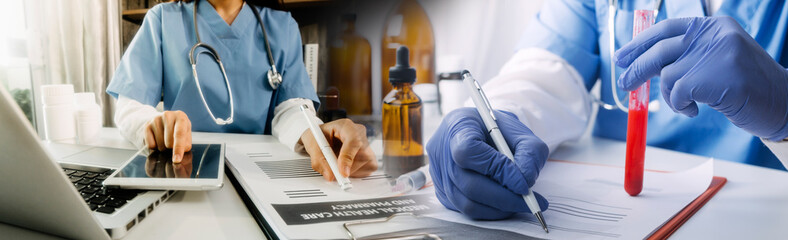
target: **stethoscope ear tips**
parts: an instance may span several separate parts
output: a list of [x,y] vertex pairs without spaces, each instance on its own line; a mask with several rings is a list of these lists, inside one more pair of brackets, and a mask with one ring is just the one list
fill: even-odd
[[232,119],[226,120],[225,120],[221,118],[217,118],[215,119],[214,119],[216,124],[219,125],[227,125],[232,123],[233,121]]

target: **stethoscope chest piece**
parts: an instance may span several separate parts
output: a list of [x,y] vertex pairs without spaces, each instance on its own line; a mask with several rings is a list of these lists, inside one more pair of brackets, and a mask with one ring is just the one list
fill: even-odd
[[283,82],[281,74],[277,71],[274,65],[272,65],[272,68],[267,72],[268,80],[269,84],[273,90],[276,90],[281,84]]

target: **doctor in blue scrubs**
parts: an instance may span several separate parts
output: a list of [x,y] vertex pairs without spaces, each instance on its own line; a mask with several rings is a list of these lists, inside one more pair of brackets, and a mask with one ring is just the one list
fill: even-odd
[[[273,134],[283,143],[296,150],[305,150],[312,158],[312,167],[328,180],[334,178],[314,138],[309,131],[299,106],[307,104],[314,115],[314,108],[319,104],[315,91],[306,73],[302,58],[302,46],[298,26],[289,13],[262,7],[252,1],[232,0],[198,0],[194,1],[180,1],[158,4],[148,11],[138,32],[125,52],[106,93],[118,99],[115,120],[122,134],[136,145],[162,150],[173,149],[173,162],[180,162],[184,153],[191,149],[191,131],[260,134]],[[365,127],[344,119],[320,125],[330,143],[337,145],[340,171],[344,176],[361,177],[366,176],[377,168],[377,162],[368,144]],[[208,48],[198,48],[194,53],[197,77],[193,72],[190,57],[191,48],[199,41],[213,48],[222,65],[207,52]],[[273,65],[282,78],[281,86],[270,84],[268,75]],[[164,114],[157,112],[153,107],[163,101]],[[226,78],[222,74],[223,65]]]
[[[783,141],[788,136],[788,49],[785,45],[788,26],[788,2],[773,0],[756,1],[750,0],[552,0],[544,2],[544,6],[525,30],[518,50],[495,78],[488,80],[484,87],[493,107],[498,110],[498,124],[514,154],[513,162],[495,150],[479,116],[474,109],[459,109],[447,115],[427,146],[437,197],[448,208],[478,219],[501,219],[518,212],[529,212],[521,196],[535,183],[547,157],[562,143],[579,138],[589,122],[593,122],[593,134],[597,137],[626,141],[627,114],[615,107],[613,91],[625,102],[627,93],[651,78],[650,109],[647,138],[647,145],[694,154],[779,169],[785,169],[764,144]],[[633,10],[654,8],[658,9],[657,23],[632,39]],[[598,81],[601,85],[601,99],[587,93]],[[543,209],[547,207],[547,201],[537,194]],[[595,120],[590,117],[595,107],[598,111]]]

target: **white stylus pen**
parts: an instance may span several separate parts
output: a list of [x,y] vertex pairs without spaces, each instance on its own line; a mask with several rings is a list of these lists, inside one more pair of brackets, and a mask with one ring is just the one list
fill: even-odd
[[341,189],[346,191],[352,188],[352,185],[349,179],[345,177],[341,174],[337,165],[337,159],[332,149],[317,123],[314,122],[311,117],[312,114],[307,105],[301,105],[300,109],[309,126],[310,129],[327,162]]
[[[468,70],[464,70],[462,73],[463,82],[471,89],[471,97],[489,133],[499,152],[500,152],[513,161],[513,155],[504,138],[496,122],[496,118],[493,112],[493,110],[487,98],[478,82],[473,78]],[[530,188],[527,195],[523,195],[526,204],[542,226],[545,232],[549,232],[541,212],[541,208]]]

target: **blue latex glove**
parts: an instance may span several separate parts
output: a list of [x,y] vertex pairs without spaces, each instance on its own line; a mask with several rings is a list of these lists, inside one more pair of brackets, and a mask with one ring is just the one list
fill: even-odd
[[[506,218],[518,212],[530,212],[522,197],[534,183],[548,156],[548,146],[531,132],[515,115],[507,112],[496,111],[497,124],[514,155],[514,162],[497,151],[477,110],[473,108],[462,108],[451,112],[444,119],[427,145],[427,150],[430,160],[430,171],[439,201],[448,208],[462,213],[472,218],[489,220]],[[539,194],[535,195],[543,211],[547,209],[547,200]]]
[[618,79],[618,86],[627,91],[634,90],[648,79],[658,75],[661,77],[661,92],[668,105],[676,112],[692,117],[698,114],[697,103],[704,103],[723,114],[735,125],[757,136],[776,141],[788,137],[788,75],[785,68],[778,64],[732,17],[707,17],[705,18],[685,18],[665,20],[644,31],[616,52],[617,65],[627,69]]

